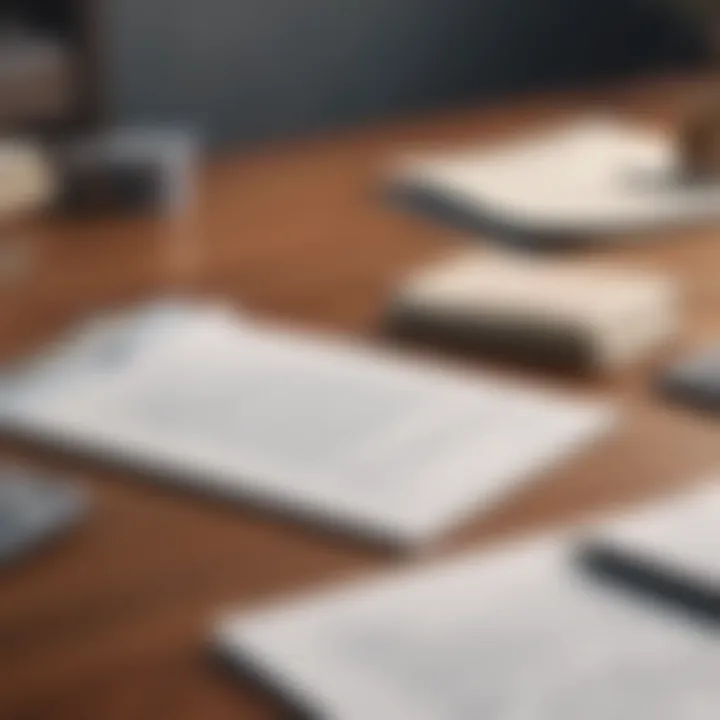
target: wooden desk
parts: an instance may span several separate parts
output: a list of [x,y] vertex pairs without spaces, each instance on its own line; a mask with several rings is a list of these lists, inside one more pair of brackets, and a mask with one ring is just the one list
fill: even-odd
[[[385,298],[403,273],[460,243],[452,232],[387,208],[372,191],[386,160],[413,146],[497,139],[585,108],[608,105],[647,119],[672,120],[693,85],[675,80],[649,85],[532,99],[510,106],[450,113],[281,146],[216,162],[203,180],[201,206],[194,220],[172,224],[146,220],[43,225],[35,230],[35,269],[31,277],[0,289],[0,344],[7,357],[41,342],[69,321],[100,309],[151,296],[162,288],[186,286],[239,302],[251,312],[363,335],[374,341]],[[256,605],[293,591],[401,562],[376,549],[241,507],[228,506],[152,485],[99,465],[5,443],[4,454],[37,459],[78,474],[95,499],[94,513],[79,531],[26,564],[0,576],[0,718],[68,720],[275,718],[283,715],[269,695],[224,673],[213,661],[207,647],[208,631],[220,608]],[[490,516],[461,529],[436,552],[449,554],[511,533],[526,532],[662,492],[720,463],[720,427],[684,411],[663,407],[648,388],[649,366],[614,379],[563,382],[624,404],[628,414],[617,436],[550,475]],[[714,231],[699,231],[591,253],[593,260],[671,271],[684,283],[688,296],[685,328],[676,353],[713,338],[720,313],[720,242]]]

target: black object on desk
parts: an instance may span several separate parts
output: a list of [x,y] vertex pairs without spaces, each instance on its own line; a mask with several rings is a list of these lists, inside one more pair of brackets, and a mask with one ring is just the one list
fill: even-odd
[[102,135],[74,142],[57,155],[57,160],[60,182],[59,211],[72,215],[88,215],[120,213],[170,213],[185,209],[193,200],[198,150],[197,143],[192,133],[171,130],[127,129],[108,132]]

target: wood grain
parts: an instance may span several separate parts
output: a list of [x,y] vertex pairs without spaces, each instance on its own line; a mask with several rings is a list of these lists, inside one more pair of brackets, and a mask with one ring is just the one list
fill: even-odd
[[[682,114],[683,104],[705,81],[669,80],[534,98],[497,107],[472,108],[269,147],[253,153],[216,158],[202,176],[200,204],[192,216],[173,221],[143,218],[78,222],[43,221],[25,231],[35,259],[30,272],[0,287],[0,351],[9,359],[41,345],[65,325],[93,313],[176,290],[221,297],[257,315],[362,336],[372,343],[386,343],[379,330],[386,300],[403,274],[462,245],[456,233],[389,208],[377,192],[387,160],[413,148],[493,141],[589,109],[616,109],[652,123],[671,124]],[[255,607],[284,594],[402,563],[381,550],[243,507],[232,507],[160,486],[99,464],[5,441],[2,456],[23,458],[76,475],[95,499],[94,512],[76,532],[0,577],[0,718],[78,720],[276,718],[285,712],[269,695],[222,670],[208,650],[208,631],[219,610],[229,607]],[[715,231],[699,230],[591,251],[587,260],[669,271],[682,282],[686,295],[686,321],[680,340],[665,358],[612,378],[564,379],[526,371],[521,376],[622,403],[627,416],[614,436],[588,453],[564,465],[484,519],[472,521],[433,551],[448,555],[511,534],[526,533],[661,493],[720,463],[720,428],[706,419],[660,403],[648,383],[661,362],[715,338],[720,311],[720,239]],[[447,362],[485,366],[480,359],[447,355]]]

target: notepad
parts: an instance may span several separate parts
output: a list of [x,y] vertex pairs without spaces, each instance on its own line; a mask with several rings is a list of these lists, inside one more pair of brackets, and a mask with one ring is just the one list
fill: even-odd
[[281,694],[285,700],[313,717],[352,720],[630,720],[649,718],[656,720],[715,720],[720,702],[720,635],[688,619],[591,580],[574,564],[572,550],[560,535],[516,544],[461,559],[279,603],[267,610],[225,617],[216,629],[216,645],[226,657]]
[[444,207],[446,216],[462,218],[463,226],[470,224],[502,234],[517,234],[533,238],[581,238],[591,234],[643,231],[720,219],[720,183],[688,184],[680,180],[678,152],[671,136],[641,125],[617,119],[588,117],[502,144],[452,152],[412,156],[399,161],[391,173],[392,182],[397,187],[413,191],[416,197]]
[[544,469],[581,450],[611,426],[614,412],[606,406],[513,385],[476,373],[449,373],[441,366],[406,359],[350,341],[259,323],[215,307],[202,310],[169,309],[91,326],[13,377],[11,390],[0,391],[0,421],[7,432],[19,433],[129,464],[155,477],[233,499],[252,500],[299,518],[330,524],[337,529],[408,547],[425,543],[476,513],[486,512]]

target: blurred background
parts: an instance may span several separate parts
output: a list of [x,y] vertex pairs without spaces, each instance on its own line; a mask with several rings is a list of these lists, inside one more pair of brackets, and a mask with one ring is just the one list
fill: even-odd
[[[339,331],[369,344],[405,343],[389,334],[387,321],[411,274],[499,238],[438,222],[389,202],[387,168],[414,150],[498,148],[506,139],[605,109],[649,122],[638,153],[655,142],[657,127],[676,129],[699,95],[704,99],[702,157],[716,180],[720,170],[720,104],[716,74],[720,31],[715,2],[660,0],[0,0],[0,362],[30,357],[71,326],[183,292],[224,301],[250,316]],[[0,667],[13,669],[0,683],[0,717],[21,720],[280,717],[250,683],[235,691],[207,660],[208,628],[220,609],[240,602],[257,604],[367,569],[398,565],[382,551],[268,514],[136,480],[133,472],[44,450],[2,436],[0,456],[26,469],[49,468],[50,483],[76,478],[81,497],[68,496],[54,532],[74,526],[75,531],[0,577]],[[422,351],[449,363],[530,377],[546,388],[577,391],[629,408],[628,429],[609,452],[602,447],[486,521],[479,518],[440,548],[441,553],[502,535],[550,526],[686,483],[720,458],[716,424],[670,411],[648,388],[668,348],[644,348],[641,336],[634,365],[591,376],[507,362],[438,344]],[[580,240],[568,288],[585,296],[588,315],[619,294],[612,273],[631,270],[626,312],[614,318],[631,339],[647,334],[646,298],[660,316],[672,304],[672,330],[659,329],[689,351],[716,341],[720,313],[716,224],[669,235],[655,223],[655,242],[626,242],[634,233],[615,233],[610,251]],[[490,328],[503,330],[516,298],[534,311],[547,293],[561,318],[570,306],[552,267],[534,297],[523,266],[494,284],[510,312]],[[47,491],[43,480],[38,491],[0,499],[0,535]],[[484,257],[462,300],[481,319],[486,299],[473,293],[485,277]],[[531,361],[550,343],[543,313],[527,344]],[[609,261],[616,265],[596,295],[584,276]],[[692,297],[676,326],[675,282]],[[644,272],[666,274],[670,285],[645,291]],[[596,348],[594,327],[569,349]],[[677,189],[674,165],[655,187]],[[671,132],[659,154],[680,144]],[[622,156],[616,180],[627,183]],[[587,157],[601,155],[591,141]],[[426,296],[410,297],[424,308]]]
[[678,7],[650,0],[434,0],[207,0],[199,3],[192,0],[3,0],[0,16],[0,114],[7,128],[70,129],[99,121],[122,124],[184,122],[200,130],[213,144],[248,143],[272,136],[292,134],[462,102],[496,99],[512,93],[604,81],[651,72],[686,69],[700,61],[704,51],[700,31]]

